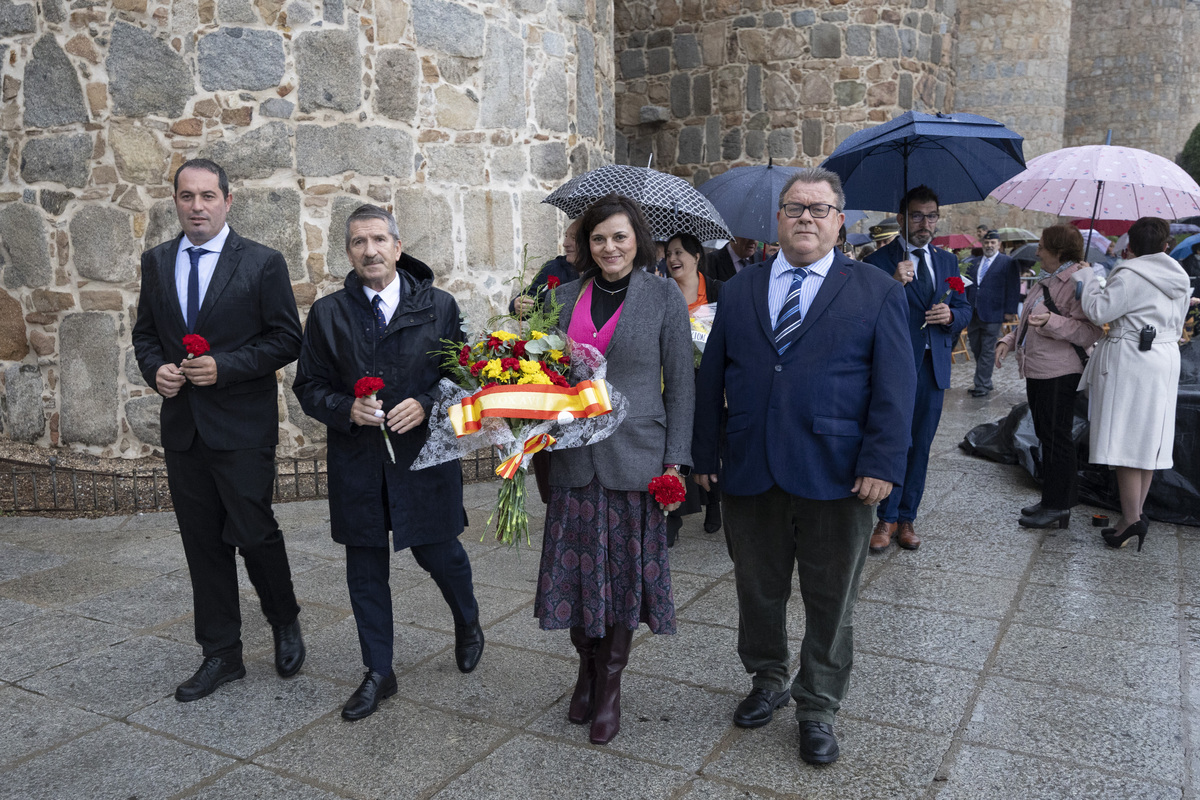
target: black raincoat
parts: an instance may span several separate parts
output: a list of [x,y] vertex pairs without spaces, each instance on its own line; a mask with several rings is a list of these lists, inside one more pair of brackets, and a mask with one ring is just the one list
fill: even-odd
[[[427,265],[403,253],[397,265],[398,278],[403,281],[400,304],[381,339],[376,338],[374,315],[357,274],[350,272],[340,291],[316,301],[308,315],[293,390],[305,412],[328,427],[328,480],[332,538],[343,545],[387,547],[387,531],[392,528],[394,549],[441,542],[458,536],[464,528],[461,464],[456,460],[413,472],[408,470],[428,436],[429,415],[441,376],[438,356],[429,354],[443,347],[442,339],[461,341],[459,310],[453,296],[432,286],[433,273]],[[377,395],[386,412],[409,396],[419,401],[427,416],[421,425],[402,435],[388,431],[397,463],[391,464],[380,428],[358,426],[350,421],[354,384],[364,376],[380,376],[386,385]]]

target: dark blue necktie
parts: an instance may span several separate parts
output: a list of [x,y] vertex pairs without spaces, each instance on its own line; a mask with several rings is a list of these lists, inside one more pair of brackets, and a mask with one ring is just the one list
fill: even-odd
[[802,322],[800,298],[802,283],[809,273],[807,268],[797,268],[792,270],[793,274],[793,280],[780,311],[774,330],[774,340],[778,355],[782,355],[798,337],[798,332]]
[[190,260],[190,268],[188,276],[186,306],[186,320],[188,332],[194,333],[199,310],[199,280],[198,267],[201,256],[211,251],[198,247],[190,247],[186,249]]
[[377,294],[372,298],[372,306],[376,322],[376,331],[377,339],[382,339],[384,335],[387,325],[387,320],[380,306],[382,301],[381,295]]
[[932,305],[934,292],[934,285],[927,266],[925,252],[923,249],[919,249],[914,252],[917,264],[916,270],[917,270],[916,278],[918,297],[924,301],[927,305]]

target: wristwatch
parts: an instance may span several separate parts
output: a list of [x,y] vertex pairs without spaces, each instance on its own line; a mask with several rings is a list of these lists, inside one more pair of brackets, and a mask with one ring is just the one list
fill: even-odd
[[664,464],[664,470],[668,468],[673,468],[678,472],[681,477],[687,477],[691,472],[691,468],[689,465],[679,464]]

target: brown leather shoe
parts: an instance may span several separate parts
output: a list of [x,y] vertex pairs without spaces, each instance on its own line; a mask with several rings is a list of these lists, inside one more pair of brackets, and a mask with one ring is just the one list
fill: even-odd
[[915,532],[912,522],[900,522],[898,525],[896,535],[898,545],[902,548],[914,551],[918,549],[922,541]]
[[869,544],[870,552],[878,554],[886,551],[896,534],[897,527],[897,523],[892,523],[879,521],[873,531]]

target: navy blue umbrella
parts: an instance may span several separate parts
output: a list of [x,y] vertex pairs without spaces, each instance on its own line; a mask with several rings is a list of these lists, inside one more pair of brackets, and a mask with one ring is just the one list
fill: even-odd
[[[721,215],[730,231],[735,236],[771,243],[777,242],[777,220],[778,200],[783,187],[791,176],[801,170],[795,167],[775,166],[770,159],[768,165],[735,167],[703,183],[698,189]],[[866,216],[864,212],[847,210],[845,223],[848,227]]]
[[841,176],[849,207],[896,212],[907,189],[923,184],[935,190],[942,205],[982,200],[995,188],[1025,169],[1021,136],[995,120],[972,114],[928,114],[910,111],[888,122],[855,133],[845,139],[822,165]]

